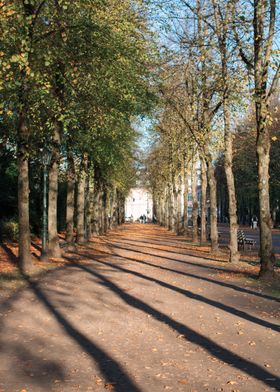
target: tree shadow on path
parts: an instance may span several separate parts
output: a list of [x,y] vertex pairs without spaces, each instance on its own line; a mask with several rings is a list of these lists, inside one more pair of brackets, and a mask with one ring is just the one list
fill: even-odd
[[161,312],[137,298],[123,291],[120,287],[104,276],[84,265],[74,263],[76,267],[91,274],[101,280],[101,284],[119,296],[126,304],[147,314],[153,317],[154,319],[167,325],[181,335],[188,341],[193,343],[199,346],[203,349],[207,351],[220,360],[258,380],[267,385],[276,389],[280,387],[280,379],[275,375],[269,372],[258,365],[243,358],[239,355],[234,353],[188,327],[181,323],[176,321],[165,314]]
[[[265,299],[272,300],[276,302],[280,303],[279,299],[268,295],[259,293],[255,291],[249,290],[232,284],[219,281],[206,277],[199,275],[192,274],[192,273],[175,270],[159,265],[152,264],[142,260],[135,259],[126,255],[124,256],[119,255],[114,252],[113,255],[120,258],[124,258],[141,264],[145,264],[154,267],[164,270],[191,277],[199,279],[222,286],[228,288]],[[194,263],[187,261],[179,260],[162,256],[155,255],[149,253],[121,247],[118,245],[111,245],[110,243],[106,243],[107,247],[112,249],[116,248],[137,253],[142,253],[145,255],[152,257],[158,257],[164,259],[170,260],[188,265],[194,266],[208,270],[221,271],[227,273],[235,273],[239,275],[240,271],[237,271],[204,265],[198,263]],[[104,251],[99,252],[112,255],[112,253],[108,253]],[[202,257],[196,256],[192,256],[200,259]],[[241,272],[243,275],[245,273]]]
[[105,262],[101,260],[97,257],[92,257],[88,255],[84,254],[80,254],[81,256],[90,258],[97,261],[101,264],[109,266],[122,272],[131,274],[140,278],[146,280],[150,281],[170,290],[174,291],[194,300],[198,301],[222,310],[231,314],[237,316],[253,323],[259,325],[263,327],[269,328],[277,332],[280,332],[280,326],[264,320],[258,318],[243,311],[237,309],[231,306],[219,302],[203,296],[192,292],[188,290],[177,287],[152,277],[147,276],[135,271],[130,270],[116,265],[109,262]]
[[121,366],[106,352],[99,347],[71,325],[69,321],[59,312],[40,288],[37,282],[34,281],[28,277],[25,277],[29,284],[29,286],[35,295],[53,316],[70,338],[71,337],[98,365],[100,370],[106,379],[108,383],[114,385],[114,391],[119,392],[128,391],[135,392],[139,392],[141,391],[133,381],[129,377]]
[[[131,249],[127,247],[123,247],[110,241],[111,247],[113,247],[124,250],[128,251],[142,254],[162,259],[178,262],[184,264],[191,265],[202,269],[218,271],[226,272],[236,274],[240,274],[240,271],[235,270],[226,268],[213,267],[208,265],[204,265],[197,263],[192,262],[170,257],[147,252],[142,250],[139,250]],[[207,258],[204,256],[199,256],[185,253],[183,254],[177,252],[178,255],[184,256],[188,256],[204,260],[210,260],[214,261],[219,262],[219,260],[212,258]],[[241,273],[245,276],[253,278],[256,276],[252,274],[244,271]],[[169,253],[169,251],[160,250],[160,252],[164,252]],[[126,245],[130,246],[134,245],[128,244]],[[105,244],[109,246],[109,243]]]

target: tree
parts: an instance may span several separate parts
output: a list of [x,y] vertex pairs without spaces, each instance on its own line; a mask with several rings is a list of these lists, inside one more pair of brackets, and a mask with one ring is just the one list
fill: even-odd
[[[245,31],[246,36],[252,43],[252,49],[251,54],[246,52],[246,48],[240,37],[240,30],[235,26],[235,36],[239,49],[240,56],[248,68],[253,72],[256,127],[257,132],[256,139],[256,148],[258,163],[258,181],[259,203],[260,225],[260,260],[261,264],[260,277],[266,278],[274,275],[274,270],[273,266],[275,257],[272,248],[272,236],[271,232],[272,224],[270,207],[269,188],[269,174],[270,152],[271,145],[269,129],[268,126],[271,120],[270,107],[271,99],[279,81],[280,73],[280,64],[274,61],[275,56],[279,52],[274,52],[274,41],[276,37],[276,1],[255,0],[252,4],[253,18],[247,18],[247,15],[242,14],[239,18],[241,22],[245,20],[250,22],[244,25],[249,29]],[[236,8],[240,5],[237,1]],[[238,18],[236,12],[235,17]]]

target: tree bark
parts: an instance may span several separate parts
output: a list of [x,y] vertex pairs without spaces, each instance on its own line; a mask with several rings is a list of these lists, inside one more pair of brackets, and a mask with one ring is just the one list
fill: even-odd
[[93,172],[91,168],[89,168],[87,172],[86,184],[85,211],[85,235],[87,242],[91,239],[93,232],[93,220],[94,198],[94,187]]
[[85,233],[85,195],[86,175],[87,161],[87,157],[84,153],[84,155],[81,162],[80,171],[78,180],[77,195],[77,242],[81,244],[86,242]]
[[58,168],[60,156],[59,148],[60,146],[60,130],[61,126],[59,122],[55,119],[54,126],[53,144],[52,151],[52,158],[49,173],[49,183],[48,206],[48,240],[47,253],[48,257],[55,258],[61,258],[61,251],[59,243],[59,239],[57,229],[57,209],[58,187]]
[[66,241],[68,245],[73,245],[74,243],[74,205],[75,183],[75,168],[73,155],[70,152],[67,157],[68,162],[67,175],[67,189],[66,212]]
[[109,228],[109,224],[110,206],[110,193],[108,188],[106,186],[104,189],[104,233],[108,233],[107,232]]
[[212,0],[214,9],[215,29],[217,36],[221,60],[222,74],[223,98],[222,96],[224,131],[225,153],[225,171],[227,184],[229,203],[229,207],[230,239],[229,247],[230,251],[230,262],[235,263],[239,261],[240,255],[238,249],[238,244],[237,233],[238,229],[237,218],[237,207],[234,178],[233,167],[232,135],[230,123],[229,94],[228,54],[228,45],[229,21],[231,17],[233,4],[230,1],[225,4],[224,16],[219,12],[216,0]]
[[99,195],[99,204],[100,228],[100,234],[103,235],[105,234],[105,223],[104,219],[105,211],[104,212],[105,208],[104,191],[104,186],[102,185]]
[[197,225],[198,217],[198,209],[197,188],[197,175],[196,160],[194,159],[192,163],[192,241],[195,243],[199,242],[198,241],[198,223]]
[[182,210],[182,177],[181,172],[178,177],[178,181],[177,198],[177,235],[179,235],[181,234],[183,229]]
[[173,229],[173,216],[174,212],[173,203],[173,193],[172,184],[169,184],[168,188],[168,229],[171,230]]
[[[272,248],[272,224],[270,208],[269,189],[269,182],[270,144],[270,137],[267,122],[269,112],[268,107],[268,100],[270,92],[267,93],[268,67],[272,48],[272,41],[274,33],[276,4],[273,0],[269,3],[271,7],[269,12],[270,16],[270,22],[267,40],[264,36],[264,22],[266,5],[264,1],[254,0],[254,73],[255,89],[256,111],[256,117],[257,137],[256,144],[258,163],[258,179],[260,222],[260,259],[261,267],[259,276],[263,278],[269,278],[275,275],[273,267],[275,258]],[[279,81],[279,72],[277,78]]]
[[238,249],[238,241],[237,234],[238,230],[237,215],[237,205],[236,198],[234,177],[233,170],[233,162],[232,139],[232,134],[230,128],[230,115],[228,105],[228,101],[225,95],[223,100],[224,122],[224,130],[225,152],[225,170],[227,183],[229,203],[229,213],[230,235],[230,241],[229,245],[230,253],[230,257],[229,261],[232,263],[238,263],[240,256]]
[[28,156],[28,131],[26,126],[24,109],[21,109],[18,132],[18,210],[19,232],[19,267],[22,272],[28,274],[31,270],[33,266],[30,249],[30,240],[29,217],[29,179]]
[[258,168],[258,182],[259,198],[260,220],[259,218],[260,226],[260,257],[261,267],[259,275],[263,278],[268,278],[274,276],[274,263],[275,257],[272,248],[272,222],[270,210],[269,185],[269,174],[270,152],[270,141],[269,132],[265,124],[267,116],[267,112],[265,107],[262,102],[257,102],[256,107],[257,131],[257,146]]
[[178,233],[178,210],[177,212],[178,204],[178,193],[176,188],[177,188],[175,183],[174,182],[172,187],[173,189],[172,199],[173,197],[173,212],[172,227],[172,231],[175,231],[173,232]]
[[184,231],[187,232],[188,228],[188,218],[189,220],[188,211],[188,198],[189,184],[189,180],[188,175],[187,168],[185,165],[184,170]]
[[[21,79],[22,83],[19,96],[20,108],[19,115],[17,149],[18,159],[17,163],[18,169],[18,212],[19,234],[19,268],[23,273],[28,274],[32,271],[33,266],[30,248],[31,241],[30,237],[29,216],[29,163],[29,148],[28,144],[29,140],[30,132],[27,126],[28,102],[29,83],[27,71],[24,67],[21,72]],[[24,21],[26,25],[25,34],[26,32],[26,38],[25,45],[28,41],[31,46],[32,45],[33,29],[28,19],[33,18],[35,11],[35,7],[31,4],[23,4],[23,11]],[[27,53],[28,58],[26,59],[31,65],[31,50]]]
[[94,192],[94,196],[93,215],[93,233],[97,235],[101,234],[100,233],[100,204],[99,206],[100,198],[100,192],[99,185],[97,181],[95,181]]
[[109,229],[112,229],[116,224],[116,187],[114,187],[112,191],[112,198],[110,208],[110,218],[111,216],[110,222]]
[[210,191],[210,233],[211,245],[211,249],[214,253],[218,251],[218,239],[217,216],[217,199],[216,184],[216,180],[214,170],[212,163],[212,157],[208,154],[207,161],[207,166],[208,180]]
[[207,210],[206,212],[207,194],[207,170],[206,166],[205,161],[202,157],[201,160],[201,223],[200,242],[205,244],[206,240],[206,218]]

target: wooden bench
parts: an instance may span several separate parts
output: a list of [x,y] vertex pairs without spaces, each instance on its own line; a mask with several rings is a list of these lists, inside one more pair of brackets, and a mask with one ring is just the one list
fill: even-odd
[[250,251],[252,248],[256,243],[257,242],[253,239],[248,237],[247,238],[243,230],[238,230],[237,234],[238,246],[239,247],[240,245],[243,246],[243,250],[245,250],[245,246],[247,243],[250,247]]

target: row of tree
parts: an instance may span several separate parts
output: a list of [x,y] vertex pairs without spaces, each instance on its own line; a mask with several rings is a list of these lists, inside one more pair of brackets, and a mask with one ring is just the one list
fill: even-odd
[[[148,112],[153,98],[151,92],[151,77],[148,65],[155,53],[145,19],[145,8],[139,0],[98,0],[93,2],[89,0],[27,0],[17,1],[7,0],[0,3],[0,113],[1,167],[8,173],[15,173],[18,179],[17,193],[19,233],[19,266],[26,273],[33,267],[30,249],[30,213],[34,215],[33,206],[36,193],[41,194],[41,156],[50,153],[48,193],[48,237],[47,256],[59,257],[61,253],[57,228],[59,182],[68,184],[59,205],[66,211],[66,242],[73,245],[76,236],[78,243],[90,238],[92,232],[105,232],[109,224],[120,222],[124,219],[124,197],[131,185],[135,168],[133,156],[135,148],[136,132],[133,127],[134,118]],[[39,207],[35,214],[35,220],[40,220]],[[74,226],[77,232],[75,237]]]
[[[255,0],[249,4],[236,0],[184,1],[165,10],[170,18],[170,35],[166,38],[173,41],[173,53],[168,52],[169,60],[160,73],[163,81],[161,88],[162,106],[158,111],[158,121],[155,127],[158,137],[148,163],[151,187],[152,187],[159,221],[179,231],[181,224],[181,193],[183,188],[185,201],[184,221],[187,221],[188,176],[192,175],[192,204],[193,240],[197,241],[197,224],[198,204],[196,188],[197,167],[201,166],[201,240],[205,241],[207,178],[209,187],[210,203],[210,232],[212,250],[216,251],[218,247],[217,212],[217,187],[215,173],[218,159],[222,156],[227,189],[228,211],[230,230],[230,262],[238,262],[239,256],[237,236],[238,228],[236,188],[233,167],[233,140],[237,134],[238,125],[245,113],[254,107],[255,145],[254,151],[257,157],[257,184],[259,208],[261,276],[273,276],[272,224],[270,202],[269,176],[271,137],[278,138],[270,132],[273,120],[271,101],[277,90],[280,73],[279,50],[276,46],[277,36],[277,15],[279,11],[275,1]],[[253,137],[253,132],[247,132],[248,138]],[[157,171],[155,161],[162,170]]]

